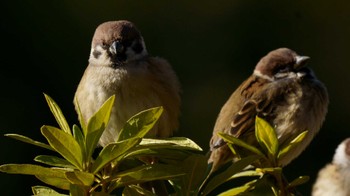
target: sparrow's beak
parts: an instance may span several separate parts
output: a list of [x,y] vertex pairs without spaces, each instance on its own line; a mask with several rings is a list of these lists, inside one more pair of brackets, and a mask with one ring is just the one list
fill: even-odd
[[114,55],[116,55],[119,51],[119,53],[123,51],[124,49],[123,45],[121,45],[123,44],[119,42],[121,41],[114,41],[111,45],[109,49],[110,52]]
[[311,57],[305,56],[297,56],[296,58],[296,62],[294,66],[294,69],[299,69],[305,66],[310,58]]

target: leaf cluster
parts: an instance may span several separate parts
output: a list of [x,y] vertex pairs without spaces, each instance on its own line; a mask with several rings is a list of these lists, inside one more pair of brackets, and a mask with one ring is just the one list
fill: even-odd
[[[180,163],[203,150],[190,139],[180,137],[163,139],[146,139],[144,137],[152,128],[162,114],[163,108],[159,107],[152,108],[141,112],[130,118],[120,132],[118,139],[114,142],[109,144],[98,152],[98,142],[108,123],[115,97],[110,97],[93,116],[89,119],[87,125],[79,112],[80,126],[74,125],[70,128],[61,110],[54,100],[46,94],[45,96],[46,100],[59,126],[57,127],[47,125],[41,126],[41,132],[48,142],[46,143],[35,141],[25,136],[14,134],[6,134],[6,136],[15,139],[43,148],[54,151],[57,155],[38,155],[33,160],[41,164],[6,164],[0,166],[0,171],[15,174],[33,175],[41,181],[49,185],[64,190],[69,191],[70,195],[107,195],[112,194],[115,190],[122,189],[125,195],[133,195],[132,192],[148,192],[138,185],[138,184],[156,180],[169,180],[185,176],[184,168],[179,167]],[[34,195],[63,195],[48,187],[40,186],[34,186],[32,189]],[[151,163],[147,160],[157,160],[156,163]],[[98,155],[94,157],[97,151]]]
[[[92,117],[86,123],[78,109],[80,125],[69,126],[60,108],[51,97],[45,95],[46,100],[59,126],[57,127],[47,125],[41,126],[41,132],[48,143],[39,142],[18,134],[5,134],[8,137],[52,151],[50,155],[38,155],[34,159],[38,164],[6,164],[0,166],[0,171],[13,174],[33,175],[41,181],[50,186],[35,186],[31,188],[34,195],[46,195],[53,196],[70,194],[74,196],[95,195],[112,195],[118,193],[125,195],[156,195],[154,191],[148,190],[142,185],[148,182],[160,181],[166,183],[167,195],[182,195],[187,196],[208,195],[218,190],[221,185],[237,180],[242,180],[229,186],[232,187],[220,193],[221,196],[246,195],[296,195],[295,187],[306,182],[309,178],[303,175],[289,183],[284,177],[280,160],[301,142],[308,132],[306,130],[284,145],[280,145],[274,129],[263,119],[256,117],[255,136],[259,146],[253,146],[239,139],[224,133],[219,133],[238,159],[227,167],[220,173],[210,174],[210,167],[207,163],[209,157],[201,154],[203,150],[194,142],[188,138],[176,137],[161,139],[144,138],[160,117],[163,111],[162,107],[151,108],[140,112],[129,119],[120,132],[116,141],[109,144],[100,150],[98,142],[109,121],[110,116],[115,97],[110,97]],[[240,149],[250,152],[248,155],[240,156]],[[53,190],[49,187],[57,187],[60,191]]]
[[[263,119],[257,116],[255,123],[255,136],[259,146],[253,146],[231,135],[221,132],[219,134],[229,146],[232,152],[237,157],[241,158],[226,170],[214,178],[221,178],[216,187],[225,182],[241,177],[254,177],[252,179],[241,186],[235,187],[222,193],[221,195],[238,195],[244,193],[250,195],[258,195],[262,193],[269,195],[297,195],[296,187],[308,181],[309,177],[307,176],[301,176],[289,183],[283,174],[283,167],[280,162],[294,148],[304,139],[308,132],[309,131],[304,131],[298,135],[289,142],[283,145],[280,145],[274,128],[267,122]],[[249,155],[242,158],[237,147],[242,148],[250,152]],[[237,165],[239,165],[242,164],[240,168],[236,169]]]

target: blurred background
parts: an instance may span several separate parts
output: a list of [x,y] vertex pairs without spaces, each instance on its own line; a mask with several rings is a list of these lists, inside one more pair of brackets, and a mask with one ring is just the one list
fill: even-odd
[[[241,82],[251,74],[257,61],[268,52],[279,47],[288,47],[303,55],[311,56],[310,64],[320,80],[327,86],[330,96],[329,111],[324,125],[319,133],[304,153],[290,165],[284,169],[289,180],[301,175],[310,175],[310,181],[298,189],[305,195],[309,195],[318,170],[331,160],[336,146],[344,139],[350,136],[349,120],[350,112],[349,74],[350,68],[350,2],[343,0],[334,1],[320,0],[316,2],[299,0],[291,1],[244,0],[224,1],[189,0],[167,1],[160,0],[146,1],[125,0],[91,1],[74,1],[14,0],[1,2],[1,44],[0,81],[1,88],[0,111],[0,164],[11,163],[32,163],[35,155],[49,153],[45,150],[4,137],[4,133],[18,133],[40,141],[46,141],[39,131],[42,125],[57,125],[45,101],[43,93],[50,95],[60,106],[70,124],[78,123],[72,102],[75,90],[88,63],[91,40],[95,29],[100,23],[111,20],[127,19],[135,23],[143,35],[148,50],[152,55],[164,57],[170,62],[177,73],[183,87],[181,125],[177,135],[191,138],[207,152],[213,126],[222,105]],[[41,183],[31,176],[9,175],[0,172],[0,189],[2,195],[31,195],[30,187]]]

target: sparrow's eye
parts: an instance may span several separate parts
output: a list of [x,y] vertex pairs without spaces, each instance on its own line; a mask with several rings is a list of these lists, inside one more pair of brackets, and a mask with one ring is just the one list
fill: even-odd
[[119,54],[124,53],[124,46],[122,42],[118,40],[117,40],[112,43],[111,44],[109,48],[109,51],[113,54]]
[[287,65],[286,67],[284,67],[278,70],[278,73],[286,73],[290,71],[290,69]]
[[121,41],[117,40],[118,41],[115,41],[111,44],[110,49],[112,53],[119,53],[123,52],[124,48],[123,43],[122,45]]
[[116,51],[118,52],[122,52],[124,50],[124,46],[123,45],[120,41],[117,41],[112,44],[116,45],[114,46]]
[[104,42],[102,42],[101,46],[103,47],[101,48],[107,49],[108,48],[108,44]]
[[284,78],[289,77],[292,71],[292,70],[291,66],[285,65],[287,66],[282,66],[277,69],[274,75],[274,76],[276,79],[280,79]]

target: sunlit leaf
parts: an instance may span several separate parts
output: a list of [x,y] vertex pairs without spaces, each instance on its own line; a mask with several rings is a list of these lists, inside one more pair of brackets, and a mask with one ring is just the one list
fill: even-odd
[[54,100],[49,96],[46,94],[44,94],[46,100],[49,106],[51,111],[60,127],[63,131],[71,135],[72,135],[70,128],[61,110]]
[[236,187],[228,190],[224,192],[219,194],[219,196],[230,196],[243,195],[241,194],[253,188],[257,180],[253,180],[239,187]]
[[129,119],[124,126],[120,132],[117,141],[119,141],[127,139],[132,137],[136,137],[143,138],[153,127],[157,121],[160,117],[163,111],[163,107],[154,107],[156,108],[151,108],[140,112]]
[[280,167],[267,167],[265,168],[256,168],[256,172],[264,174],[282,175],[280,174],[282,174],[282,168]]
[[69,190],[70,184],[70,183],[66,178],[63,172],[63,176],[61,177],[56,177],[41,175],[35,175],[36,178],[45,183],[52,186],[65,190]]
[[85,121],[87,119],[84,119],[81,111],[79,101],[78,103],[77,97],[74,97],[74,101],[76,108],[76,110],[77,112],[80,125],[84,131],[85,134],[86,132],[86,127],[87,129]]
[[125,196],[133,196],[137,195],[150,196],[156,196],[156,195],[149,191],[142,188],[142,187],[135,185],[128,185],[130,186],[125,186],[125,189],[124,187],[122,195]]
[[76,167],[66,160],[55,156],[45,155],[39,155],[34,158],[35,161],[46,164],[51,166],[62,167],[75,169]]
[[240,156],[236,149],[234,147],[232,143],[227,143],[227,145],[231,151],[233,155],[239,157]]
[[156,139],[143,138],[140,144],[141,145],[147,146],[148,145],[168,145],[168,148],[178,149],[189,150],[202,151],[202,148],[199,146],[194,142],[191,139],[183,137],[170,137],[172,138]]
[[88,132],[84,133],[85,137],[86,151],[87,158],[91,156],[93,152],[96,147],[99,140],[109,121],[115,98],[114,94],[107,100],[105,102],[95,114],[89,119],[86,131]]
[[0,165],[0,171],[3,172],[13,174],[35,175],[38,179],[50,185],[52,185],[62,189],[68,190],[69,188],[69,183],[64,174],[67,171],[50,168],[48,168],[36,165],[28,164],[8,164],[4,165]]
[[82,169],[82,152],[79,145],[72,135],[69,134],[60,130],[60,129],[53,127],[44,125],[41,129],[42,134],[43,134],[48,141],[51,147],[52,147],[59,153],[68,161],[75,166],[80,169]]
[[308,133],[308,131],[305,131],[301,133],[296,137],[289,143],[285,146],[281,147],[281,149],[278,155],[278,159],[282,159],[289,151],[293,149],[302,142],[305,137]]
[[23,142],[31,144],[37,146],[50,150],[55,151],[50,145],[40,142],[34,140],[25,136],[24,136],[17,134],[5,134],[6,137],[9,137]]
[[172,165],[158,164],[154,164],[150,165],[147,165],[138,167],[125,171],[119,173],[112,177],[113,179],[112,181],[116,180],[118,182],[118,186],[124,186],[130,184],[136,184],[149,181],[160,180],[170,179],[181,176],[185,174],[180,167]]
[[78,126],[74,124],[73,127],[73,135],[75,140],[76,140],[80,147],[82,152],[82,157],[83,155],[82,159],[84,164],[87,160],[87,155],[88,157],[86,150],[85,139],[81,130]]
[[275,131],[268,122],[267,122],[263,119],[256,116],[255,127],[255,129],[256,137],[260,145],[265,149],[267,149],[268,152],[270,156],[268,156],[275,159],[277,156],[277,154],[279,149],[279,145],[277,136]]
[[78,142],[79,146],[84,147],[85,145],[84,137],[82,132],[80,128],[76,125],[74,123],[73,128],[73,133],[74,139]]
[[33,186],[32,189],[33,194],[36,196],[69,196],[67,195],[61,194],[52,189],[48,187],[42,186]]
[[0,166],[0,171],[3,172],[13,174],[35,175],[39,175],[56,176],[61,176],[65,174],[60,171],[54,170],[50,168],[43,167],[38,165],[28,164],[5,164]]
[[233,176],[260,158],[257,156],[253,155],[255,156],[250,156],[243,158],[240,160],[239,160],[233,164],[223,172],[215,176],[208,181],[202,192],[205,195],[209,194],[212,191],[220,185],[226,182],[231,179],[232,175]]
[[310,177],[308,176],[300,176],[294,180],[293,181],[289,183],[287,188],[291,188],[304,184],[309,181]]
[[184,159],[191,155],[191,153],[183,150],[173,149],[167,147],[169,146],[158,145],[155,145],[151,146],[138,146],[136,147],[131,151],[126,154],[125,158],[129,158],[133,157],[134,158],[138,157],[151,156],[158,157],[156,158],[160,159],[179,160],[177,161],[184,160]]
[[140,143],[141,139],[142,138],[131,138],[131,139],[120,141],[122,142],[111,143],[104,147],[97,158],[93,165],[91,170],[94,174],[96,173],[108,163],[117,158],[121,156],[130,149]]
[[241,177],[254,177],[254,176],[258,177],[262,177],[264,175],[260,172],[258,172],[254,170],[245,170],[240,172],[236,174],[235,174],[228,179],[230,180]]
[[65,174],[67,179],[73,184],[85,186],[89,186],[94,182],[94,178],[95,178],[93,174],[85,172],[79,171],[74,171],[72,172],[66,172]]
[[225,140],[225,142],[233,144],[244,148],[262,157],[264,157],[264,155],[260,150],[255,147],[250,145],[239,139],[231,135],[221,132],[219,132],[218,135]]

